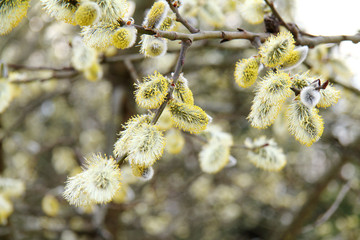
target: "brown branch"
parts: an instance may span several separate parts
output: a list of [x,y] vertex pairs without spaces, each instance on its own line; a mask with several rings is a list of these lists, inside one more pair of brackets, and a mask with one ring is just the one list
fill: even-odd
[[190,33],[196,33],[200,32],[200,30],[195,28],[190,24],[189,24],[187,20],[183,18],[179,12],[177,7],[174,6],[171,2],[171,0],[167,0],[167,1],[169,5],[171,10],[175,13],[176,17],[176,21],[181,22],[184,27],[188,29]]
[[45,67],[41,66],[37,67],[23,65],[15,64],[7,64],[8,67],[13,69],[16,70],[23,70],[32,71],[47,70],[56,71],[54,72],[61,71],[59,72],[68,71],[74,71],[76,70],[72,67],[55,68],[53,67]]
[[282,25],[288,30],[291,32],[292,32],[292,28],[290,28],[290,27],[283,19],[279,13],[276,9],[272,1],[266,0],[264,0],[266,3],[270,8],[272,12],[279,21],[281,25]]
[[[343,157],[340,161],[331,168],[323,178],[319,180],[313,189],[304,205],[302,207],[294,218],[290,225],[286,228],[281,237],[276,237],[276,239],[287,240],[291,240],[296,239],[296,236],[300,233],[303,226],[305,222],[311,215],[318,204],[319,201],[322,194],[330,182],[337,177],[343,165],[350,160],[349,157]],[[346,154],[343,155],[346,156]]]
[[330,219],[330,218],[336,211],[339,207],[341,203],[350,189],[351,189],[351,180],[352,179],[348,180],[346,184],[344,184],[337,196],[336,199],[329,209],[322,215],[322,217],[317,220],[313,226],[305,227],[303,233],[305,233],[309,232],[313,230],[317,227],[321,225]]
[[[171,40],[183,40],[181,41],[187,40],[196,41],[210,39],[229,39],[233,40],[238,39],[243,39],[251,41],[258,37],[262,43],[271,35],[267,33],[258,33],[250,32],[245,30],[239,31],[201,31],[197,33],[191,34],[177,32],[171,31],[165,31],[144,29],[143,27],[138,25],[134,25],[139,31],[145,34],[153,35]],[[360,33],[358,33],[354,35],[321,36],[313,36],[315,37],[307,36],[297,36],[297,43],[301,45],[308,45],[309,47],[313,47],[320,44],[329,43],[339,43],[343,41],[351,41],[354,43],[360,43]]]

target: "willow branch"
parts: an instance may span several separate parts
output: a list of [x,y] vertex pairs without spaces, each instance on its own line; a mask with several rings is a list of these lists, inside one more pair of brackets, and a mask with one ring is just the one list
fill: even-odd
[[321,195],[324,191],[330,182],[337,177],[343,165],[351,159],[348,157],[343,157],[340,161],[331,168],[323,178],[318,181],[305,203],[294,218],[290,225],[286,229],[283,233],[281,237],[276,237],[276,239],[287,240],[291,240],[296,239],[297,236],[301,231],[304,224],[308,219],[314,211],[314,210],[318,205]]
[[304,233],[308,232],[321,225],[330,219],[330,218],[336,211],[339,207],[344,198],[351,188],[351,180],[352,179],[348,180],[346,184],[343,185],[334,202],[331,206],[322,216],[322,217],[317,220],[314,225],[304,229],[303,233]]
[[[269,33],[257,33],[251,32],[241,29],[241,31],[201,31],[197,33],[183,33],[171,31],[165,31],[144,29],[143,27],[138,25],[134,25],[141,33],[146,34],[153,35],[171,40],[183,40],[181,41],[187,40],[196,41],[209,39],[232,40],[239,39],[243,39],[253,41],[257,38],[263,43],[270,35]],[[357,33],[353,35],[320,36],[301,36],[300,33],[297,37],[297,43],[301,45],[306,45],[310,47],[313,47],[320,44],[329,43],[339,43],[343,41],[351,41],[354,43],[360,43],[360,33]]]
[[166,100],[165,100],[156,112],[151,124],[156,124],[156,123],[164,110],[167,104],[172,97],[172,95],[179,77],[183,67],[185,59],[185,55],[188,48],[191,46],[192,42],[189,40],[184,40],[186,41],[182,41],[182,43],[179,57],[177,63],[174,73],[172,77],[172,83],[170,86]]
[[264,0],[266,3],[270,8],[275,17],[279,20],[281,25],[282,25],[291,32],[292,32],[292,30],[289,25],[285,22],[279,13],[276,9],[272,1],[266,0]]
[[195,28],[191,25],[189,24],[187,20],[183,18],[179,12],[177,7],[174,6],[171,2],[171,0],[167,0],[167,1],[169,5],[171,10],[175,13],[176,17],[176,21],[181,22],[184,27],[188,29],[190,33],[197,33],[201,30]]
[[53,67],[42,67],[44,66],[35,67],[23,65],[17,64],[7,64],[8,67],[13,69],[16,70],[20,70],[35,71],[44,70],[48,70],[56,72],[71,71],[73,71],[76,70],[72,67],[55,68]]

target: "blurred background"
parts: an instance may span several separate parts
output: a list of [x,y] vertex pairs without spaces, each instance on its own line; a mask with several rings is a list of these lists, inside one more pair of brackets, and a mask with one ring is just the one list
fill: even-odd
[[[157,71],[167,76],[174,70],[180,47],[178,41],[168,43],[168,54],[158,59],[145,58],[138,53],[139,47],[118,51],[110,48],[100,55],[103,78],[97,81],[89,81],[81,74],[63,69],[71,66],[71,39],[80,33],[80,27],[56,21],[43,11],[39,0],[32,0],[27,16],[10,34],[0,37],[0,59],[12,65],[9,77],[16,81],[16,96],[1,117],[0,148],[0,178],[18,179],[15,197],[11,198],[12,210],[9,215],[9,204],[0,200],[0,240],[37,239],[84,240],[89,239],[314,239],[360,239],[359,173],[360,143],[360,95],[359,46],[350,42],[320,45],[310,50],[306,63],[295,69],[295,73],[310,70],[312,74],[333,83],[341,92],[341,98],[335,106],[320,110],[325,126],[322,138],[310,147],[302,146],[287,131],[284,113],[280,114],[274,125],[264,131],[252,128],[247,120],[255,88],[241,89],[234,83],[233,74],[236,61],[256,54],[257,50],[246,40],[235,40],[220,44],[218,40],[207,40],[194,43],[187,54],[183,71],[193,92],[196,105],[204,109],[223,130],[232,134],[235,144],[230,153],[237,159],[237,164],[214,175],[203,173],[199,166],[198,155],[203,143],[189,134],[181,134],[186,143],[178,154],[167,151],[155,165],[155,176],[147,183],[132,176],[128,166],[122,166],[123,186],[114,201],[104,206],[77,208],[68,204],[61,196],[67,177],[78,173],[85,156],[99,152],[112,155],[113,146],[122,125],[132,116],[145,111],[134,104],[134,80]],[[276,0],[276,7],[286,21],[296,23],[303,31],[316,35],[330,35],[355,34],[359,29],[356,10],[360,7],[358,1],[308,1]],[[183,0],[182,14],[193,24],[204,30],[234,30],[238,27],[255,32],[264,32],[264,24],[251,24],[241,17],[243,0],[187,1]],[[269,172],[256,168],[247,157],[247,152],[242,146],[246,138],[255,138],[262,135],[274,139],[286,154],[287,164],[280,172]],[[154,1],[133,1],[135,23],[141,24],[145,12]],[[180,25],[175,31],[186,31]]]

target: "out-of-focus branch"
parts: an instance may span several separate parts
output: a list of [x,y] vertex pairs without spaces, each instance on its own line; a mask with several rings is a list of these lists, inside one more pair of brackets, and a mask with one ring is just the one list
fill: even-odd
[[[333,83],[338,85],[342,87],[348,91],[349,91],[357,95],[360,95],[360,90],[356,88],[346,85],[338,81],[334,78],[333,77],[330,77],[326,79],[331,83]],[[306,61],[302,63],[309,69],[313,68],[312,67],[312,65],[310,64]]]
[[70,78],[73,78],[79,75],[80,74],[78,71],[74,70],[69,72],[67,71],[62,72],[58,71],[55,71],[50,77],[42,78],[38,78],[20,79],[12,80],[11,83],[18,84],[22,84],[36,82],[43,82],[56,79],[62,79],[66,80]]
[[[349,157],[343,157],[339,162],[332,166],[332,167],[323,178],[319,180],[309,195],[307,200],[294,218],[290,225],[286,228],[281,237],[276,237],[275,239],[287,240],[291,240],[296,239],[296,237],[301,231],[306,220],[310,217],[317,205],[320,199],[321,194],[322,194],[330,182],[337,177],[343,165],[349,161]],[[346,156],[346,154],[343,155]]]
[[308,232],[321,225],[330,219],[330,218],[336,211],[339,207],[341,203],[350,189],[351,189],[351,180],[352,179],[348,180],[346,184],[344,184],[337,196],[336,199],[329,209],[322,215],[322,217],[317,220],[313,226],[309,226],[305,228],[304,229],[303,233],[304,233]]
[[169,5],[171,10],[175,13],[176,17],[176,21],[181,22],[183,26],[189,30],[189,32],[193,33],[197,33],[201,30],[195,28],[191,25],[189,24],[187,20],[182,17],[178,10],[178,8],[173,5],[171,0],[167,0],[167,1]]
[[266,3],[270,8],[272,12],[275,16],[280,22],[281,26],[282,25],[291,32],[292,32],[292,30],[289,25],[285,22],[279,13],[276,9],[272,1],[266,0],[264,0]]
[[72,67],[65,67],[61,68],[47,67],[42,66],[36,67],[23,65],[17,64],[9,64],[11,63],[7,64],[8,67],[13,69],[16,70],[21,70],[34,71],[45,70],[49,70],[57,72],[58,71],[62,72],[67,71],[72,71],[76,70]]

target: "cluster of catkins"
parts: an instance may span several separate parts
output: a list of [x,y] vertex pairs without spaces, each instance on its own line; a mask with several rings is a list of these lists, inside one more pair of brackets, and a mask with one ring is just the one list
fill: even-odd
[[[162,156],[165,145],[165,141],[163,136],[163,132],[153,121],[155,115],[151,113],[133,117],[124,126],[125,130],[120,133],[120,137],[114,147],[114,155],[118,158],[126,158],[130,164],[135,176],[144,176],[149,172],[153,164]],[[169,100],[167,110],[170,114],[170,118],[173,126],[187,132],[194,133],[199,133],[206,129],[208,124],[211,119],[201,108],[195,105],[192,93],[188,86],[187,81],[183,75],[181,74],[177,82],[174,86],[173,97]],[[138,84],[135,95],[137,104],[141,107],[149,110],[159,108],[166,100],[168,94],[168,90],[171,85],[171,80],[165,77],[156,71],[155,73],[144,78],[142,83]]]
[[[89,47],[103,52],[111,46],[114,46],[119,49],[124,49],[132,47],[135,43],[137,39],[137,30],[131,17],[129,17],[129,3],[125,0],[119,0],[115,1],[111,0],[66,0],[62,1],[56,0],[41,0],[44,10],[57,20],[71,24],[80,26],[84,43]],[[25,15],[26,15],[30,0],[2,0],[0,6],[0,35],[6,34],[16,27]],[[163,31],[170,31],[175,25],[175,16],[169,9],[168,3],[164,0],[159,0],[153,4],[147,14],[142,25],[146,29],[157,29]],[[140,52],[147,57],[156,57],[163,56],[167,50],[167,40],[159,37],[147,35],[141,35],[141,47]]]
[[254,84],[258,77],[259,68],[263,65],[269,70],[264,78],[257,84],[255,95],[248,118],[252,127],[263,129],[273,124],[279,113],[281,108],[288,97],[295,93],[295,97],[290,101],[286,111],[286,115],[288,122],[288,130],[300,143],[310,146],[321,137],[323,130],[323,121],[316,107],[328,107],[336,103],[339,98],[339,92],[326,82],[322,84],[319,79],[309,76],[308,72],[292,75],[286,71],[293,69],[303,62],[307,55],[308,47],[306,46],[295,47],[293,37],[291,33],[286,31],[280,33],[276,36],[269,37],[260,48],[258,55],[247,59],[242,59],[237,62],[234,74],[236,83],[241,87],[246,88]]

